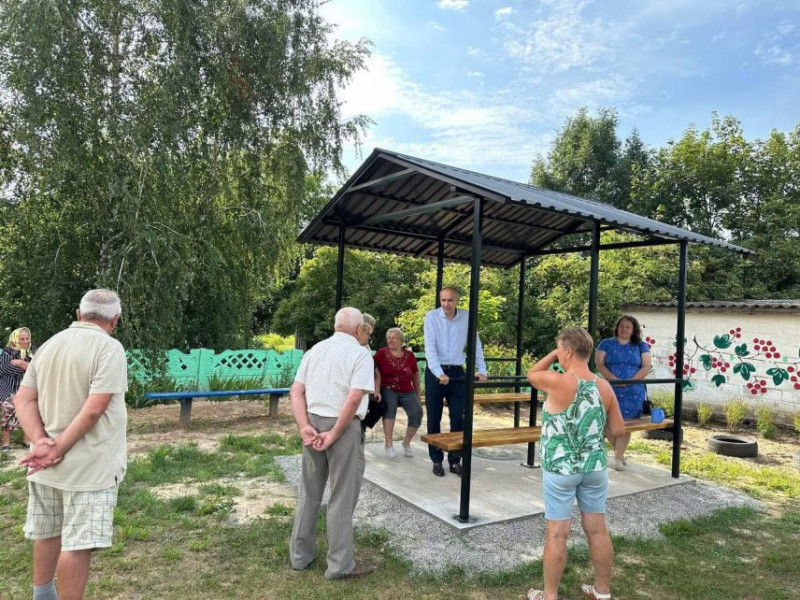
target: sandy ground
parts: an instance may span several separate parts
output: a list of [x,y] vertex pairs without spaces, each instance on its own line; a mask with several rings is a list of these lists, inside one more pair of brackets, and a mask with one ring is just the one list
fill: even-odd
[[[291,433],[296,430],[288,403],[282,399],[277,420],[269,418],[267,404],[259,401],[194,402],[191,421],[187,430],[178,426],[179,405],[165,405],[129,411],[129,451],[132,456],[141,455],[161,445],[179,445],[185,443],[196,443],[201,450],[214,451],[224,436],[230,433],[255,435],[269,433]],[[239,490],[231,517],[234,522],[245,522],[253,518],[267,516],[270,506],[277,503],[292,508],[296,501],[296,488],[290,484],[270,483],[260,479],[235,479],[218,480],[220,485],[233,485]],[[758,437],[759,455],[753,459],[742,459],[758,464],[797,469],[796,456],[800,451],[800,439],[790,432],[784,432],[772,441]],[[475,419],[475,428],[508,427],[514,422],[511,409],[500,406],[478,407]],[[704,429],[685,427],[683,448],[687,450],[705,449],[709,435],[725,432],[720,426]],[[163,486],[153,492],[164,498],[197,493],[198,484],[188,482]],[[399,416],[394,438],[399,439],[404,433],[404,416]],[[371,441],[383,440],[383,432],[377,427],[367,436]],[[755,437],[754,432],[739,432],[746,437]]]
[[[211,402],[201,400],[194,402],[190,425],[185,430],[178,425],[179,404],[165,405],[129,411],[128,446],[131,457],[142,455],[159,446],[194,443],[203,451],[213,451],[217,449],[222,438],[228,434],[253,435],[278,433],[289,434],[296,431],[288,400],[281,400],[278,419],[268,417],[268,403],[260,401],[240,401]],[[259,517],[266,517],[271,506],[277,504],[292,508],[296,502],[296,487],[289,483],[274,483],[261,479],[233,478],[216,481],[219,485],[230,485],[239,489],[230,520],[241,523]],[[774,440],[766,440],[749,431],[738,434],[759,440],[759,455],[752,459],[742,459],[758,464],[794,469],[799,468],[800,438],[793,432],[783,432]],[[507,427],[513,425],[513,413],[509,407],[494,405],[476,408],[475,428]],[[685,427],[683,448],[688,451],[705,449],[709,435],[726,432],[719,426],[706,429]],[[199,484],[192,482],[162,486],[153,490],[158,496],[165,498],[198,493]],[[405,432],[405,417],[400,415],[395,430],[395,440],[401,439]],[[383,441],[383,433],[379,426],[368,434],[369,441]],[[21,458],[26,452],[16,446],[12,454],[14,459]],[[16,460],[6,462],[4,468],[10,467]]]

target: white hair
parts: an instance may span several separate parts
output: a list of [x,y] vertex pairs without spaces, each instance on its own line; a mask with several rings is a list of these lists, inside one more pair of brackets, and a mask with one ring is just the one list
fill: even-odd
[[392,327],[386,331],[386,335],[388,339],[389,334],[393,334],[392,333],[396,334],[399,338],[400,342],[404,344],[405,342],[405,336],[403,330],[397,327]]
[[97,320],[109,322],[121,314],[121,302],[119,296],[113,291],[106,289],[95,289],[85,293],[80,302],[79,308],[82,320]]
[[354,330],[365,322],[361,311],[353,307],[342,307],[335,315],[334,327],[335,331],[343,331]]

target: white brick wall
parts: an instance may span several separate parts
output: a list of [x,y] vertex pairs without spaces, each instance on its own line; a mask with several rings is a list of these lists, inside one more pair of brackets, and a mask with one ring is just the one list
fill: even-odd
[[[694,371],[689,374],[693,389],[684,392],[684,405],[693,406],[700,402],[721,407],[728,399],[744,398],[752,411],[762,404],[768,405],[783,416],[800,412],[800,310],[753,309],[745,310],[725,308],[688,308],[686,316],[686,361]],[[651,348],[655,377],[669,377],[673,375],[668,359],[676,350],[675,346],[677,314],[674,308],[635,307],[629,310],[642,324],[644,337],[656,340]],[[743,362],[752,365],[756,370],[747,381],[733,369]],[[766,374],[769,369],[782,369],[790,378],[776,385],[772,374]],[[733,343],[727,348],[715,347],[714,337],[729,335]],[[700,359],[704,354],[714,358],[714,367],[707,371]],[[750,355],[742,357],[737,356],[735,349],[745,343]],[[725,382],[718,386],[711,378],[720,375],[725,377]],[[770,342],[766,350],[761,343],[756,351],[754,340]],[[767,352],[774,347],[779,356],[772,354],[768,359]],[[739,337],[730,336],[732,329]]]

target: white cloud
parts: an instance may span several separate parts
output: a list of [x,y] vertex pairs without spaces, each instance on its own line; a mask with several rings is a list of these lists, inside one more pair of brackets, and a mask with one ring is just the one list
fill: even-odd
[[462,10],[468,6],[469,2],[468,0],[439,0],[436,5],[443,9]]
[[615,44],[619,39],[621,25],[604,22],[600,19],[586,20],[582,14],[586,2],[556,1],[542,4],[540,15],[527,27],[520,24],[525,20],[502,20],[506,36],[505,49],[512,57],[520,59],[542,71],[553,73],[563,72],[576,67],[587,67],[600,60],[613,54]]
[[485,73],[481,71],[477,70],[472,70],[474,71],[469,71],[467,72],[467,76],[472,77],[481,78],[485,77]]
[[783,37],[795,30],[795,24],[788,20],[783,20],[778,24],[777,28],[777,37]]
[[798,52],[800,52],[800,48],[795,43],[794,47],[787,47],[784,43],[791,44],[792,38],[784,39],[795,30],[795,26],[793,22],[787,20],[783,20],[776,26],[775,30],[763,36],[763,41],[755,48],[754,53],[761,61],[762,63],[767,65],[790,66],[796,62]]
[[504,8],[497,9],[494,14],[495,18],[499,20],[500,19],[507,17],[511,15],[513,11],[513,7],[502,7]]
[[467,49],[467,53],[472,56],[474,56],[480,54],[481,50],[479,48],[473,47],[468,47]]
[[761,61],[763,63],[768,65],[789,66],[794,63],[794,58],[791,52],[777,45],[768,46],[760,45],[755,49],[754,53]]
[[446,29],[442,25],[435,21],[431,21],[426,24],[426,28],[436,31],[443,31]]
[[[369,131],[363,141],[365,149],[375,146],[383,147],[467,168],[480,169],[493,164],[514,165],[522,172],[527,172],[532,155],[546,150],[551,138],[550,133],[546,137],[531,135],[531,128],[542,123],[545,116],[529,105],[529,99],[507,90],[493,89],[489,91],[456,90],[434,91],[414,81],[387,55],[373,54],[368,61],[368,71],[360,73],[340,95],[343,102],[343,116],[351,117],[357,114],[365,114],[379,124],[390,119],[405,119],[424,132],[418,136],[423,141],[403,144],[389,136],[376,136]],[[480,71],[470,71],[468,76],[480,78],[484,76]]]

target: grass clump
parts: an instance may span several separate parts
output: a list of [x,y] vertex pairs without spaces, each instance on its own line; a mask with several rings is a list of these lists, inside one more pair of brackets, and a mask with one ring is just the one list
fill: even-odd
[[795,429],[798,434],[800,434],[800,413],[798,413],[793,416],[793,424]]
[[663,409],[667,418],[674,418],[674,392],[664,389],[656,389],[651,396],[651,401],[654,407]]
[[698,424],[700,427],[704,427],[708,424],[711,419],[713,415],[713,409],[710,405],[701,402],[698,406]]
[[760,434],[766,439],[774,438],[777,433],[777,428],[774,422],[774,410],[770,407],[762,404],[756,411],[756,427]]
[[739,430],[747,414],[747,406],[743,399],[733,399],[728,401],[725,407],[725,413],[727,428],[730,431],[735,431]]

